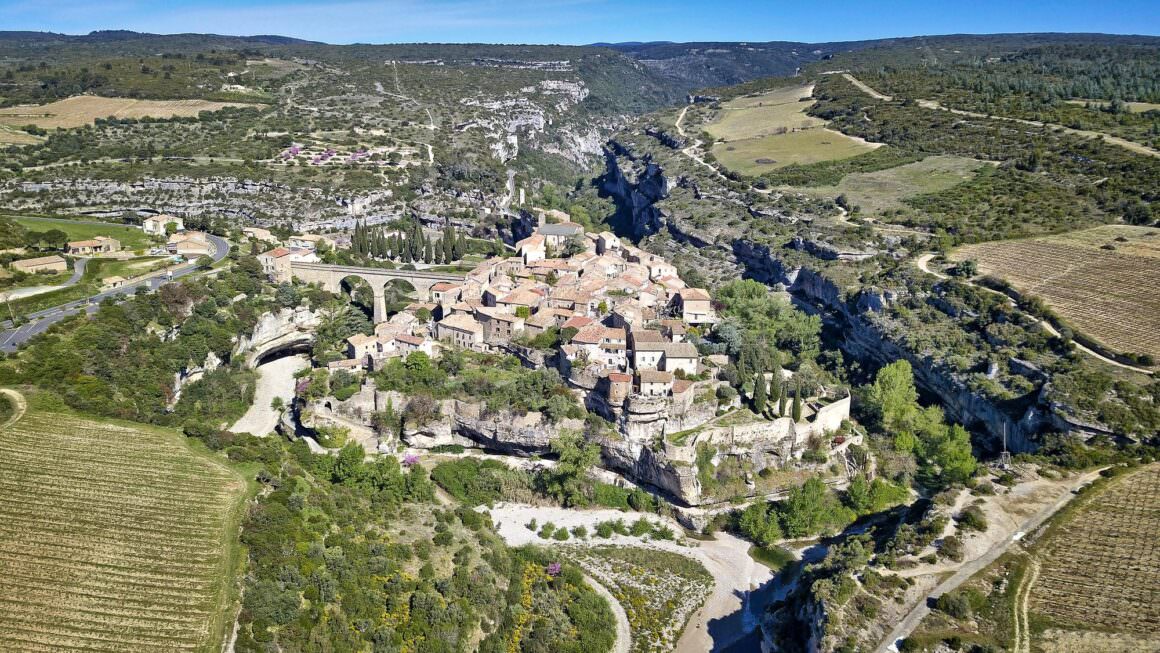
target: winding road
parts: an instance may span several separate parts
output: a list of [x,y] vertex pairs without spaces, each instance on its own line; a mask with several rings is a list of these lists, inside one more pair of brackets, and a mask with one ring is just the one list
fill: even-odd
[[[1155,157],[1160,157],[1160,151],[1136,142],[1102,132],[1077,129],[1058,124],[1018,118],[980,113],[946,107],[937,101],[926,99],[917,99],[917,104],[923,108],[934,110],[939,110],[968,117],[998,120],[1017,123],[1038,128],[1044,128],[1089,138],[1099,138],[1108,143],[1116,145],[1138,154]],[[848,73],[842,73],[842,76],[866,94],[878,100],[891,101],[892,97],[879,92]]]
[[[1107,364],[1135,372],[1151,376],[1154,372],[1150,369],[1126,364],[1105,356],[1073,339],[1072,343],[1076,349]],[[930,268],[930,262],[937,255],[934,253],[926,253],[916,259],[915,264],[920,270],[941,280],[946,280],[947,276]],[[1025,315],[1039,325],[1053,337],[1061,337],[1061,333],[1049,322],[1030,314]],[[1015,300],[1003,293],[964,279],[962,283],[1002,296],[1013,306],[1017,306]]]
[[[26,315],[28,322],[14,327],[10,320],[0,323],[5,330],[0,334],[0,351],[12,352],[29,339],[44,332],[51,326],[67,317],[84,311],[90,314],[95,313],[103,300],[110,298],[124,298],[135,293],[139,287],[145,287],[150,291],[155,291],[161,286],[196,272],[198,268],[195,261],[173,269],[168,275],[148,278],[126,284],[117,288],[99,292],[86,298],[73,301]],[[213,247],[211,257],[215,263],[225,258],[230,250],[230,245],[225,239],[212,235],[207,235]]]

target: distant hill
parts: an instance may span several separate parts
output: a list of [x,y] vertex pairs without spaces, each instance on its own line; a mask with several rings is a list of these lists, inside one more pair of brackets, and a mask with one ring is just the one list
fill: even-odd
[[661,42],[639,43],[635,42],[600,44],[628,55],[670,80],[678,86],[691,89],[734,85],[764,77],[793,75],[806,66],[840,57],[843,67],[854,68],[882,65],[888,58],[890,65],[968,59],[983,56],[996,56],[1035,46],[1069,44],[1160,45],[1160,37],[1127,35],[1040,33],[1023,34],[915,36],[861,41],[814,43],[780,41],[764,42]]

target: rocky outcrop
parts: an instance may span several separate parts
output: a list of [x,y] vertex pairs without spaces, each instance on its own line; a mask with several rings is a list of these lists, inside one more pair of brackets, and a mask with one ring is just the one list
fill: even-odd
[[314,312],[304,306],[291,309],[287,308],[276,312],[266,313],[260,316],[251,334],[240,337],[234,348],[233,356],[244,356],[245,364],[249,367],[254,367],[265,358],[286,350],[302,350],[314,342],[314,330],[318,327],[319,317]]
[[133,211],[146,206],[153,210],[184,216],[229,216],[247,224],[266,224],[288,220],[299,222],[348,213],[339,203],[354,204],[362,213],[387,209],[394,201],[390,191],[368,191],[362,195],[337,197],[320,188],[291,186],[268,181],[226,176],[203,177],[173,176],[169,177],[146,177],[134,182],[97,178],[67,178],[14,182],[0,189],[0,197],[10,209],[43,210],[50,206],[59,211],[88,214]]
[[841,247],[831,243],[809,238],[799,237],[792,238],[791,247],[808,253],[822,260],[860,261],[878,254],[874,249],[861,250]]
[[187,386],[203,378],[206,373],[214,371],[222,364],[222,360],[212,351],[207,354],[205,361],[201,365],[197,365],[183,369],[174,375],[173,394],[168,404],[171,409],[177,404],[180,399],[182,390]]
[[619,208],[629,219],[633,238],[640,238],[655,233],[661,229],[665,222],[665,215],[655,204],[669,195],[670,184],[661,166],[646,159],[637,160],[632,157],[630,152],[614,141],[609,143],[605,150],[606,171],[601,184],[603,190],[613,196]]

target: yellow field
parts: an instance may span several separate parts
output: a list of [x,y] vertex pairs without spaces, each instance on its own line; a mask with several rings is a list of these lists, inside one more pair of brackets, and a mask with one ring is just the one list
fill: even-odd
[[0,123],[0,145],[22,145],[33,144],[41,141],[41,139],[35,136]]
[[[1141,113],[1156,110],[1160,110],[1160,103],[1138,102],[1125,102],[1124,104],[1130,113]],[[1091,100],[1077,99],[1075,100],[1068,100],[1067,103],[1082,106],[1089,104],[1093,106],[1102,108],[1107,102],[1099,100]]]
[[758,95],[734,99],[722,105],[721,114],[704,129],[717,140],[710,151],[723,166],[744,174],[754,175],[792,164],[806,164],[852,157],[879,146],[825,128],[825,121],[805,114],[812,103],[804,100],[812,95],[812,85],[778,89]]
[[953,252],[951,258],[957,261],[972,259],[977,261],[980,272],[1007,280],[1019,292],[1039,296],[1069,324],[1080,332],[1119,352],[1149,354],[1160,360],[1160,292],[1160,228],[1104,226],[1067,234],[1024,240],[983,243],[963,247]]
[[0,429],[0,618],[0,651],[219,651],[232,620],[238,557],[236,540],[245,492],[245,480],[220,460],[191,450],[182,436],[172,431],[122,423],[98,422],[52,408],[31,408],[13,424]]
[[93,123],[96,119],[109,117],[126,118],[151,118],[192,117],[203,111],[214,111],[233,106],[252,106],[243,103],[217,102],[202,100],[139,100],[123,98],[110,98],[86,95],[73,97],[43,105],[24,105],[0,109],[0,125],[21,126],[31,124],[44,128],[73,128]]

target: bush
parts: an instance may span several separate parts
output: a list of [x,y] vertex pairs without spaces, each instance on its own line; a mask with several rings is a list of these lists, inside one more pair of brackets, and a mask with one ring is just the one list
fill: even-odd
[[973,614],[969,600],[966,596],[959,592],[949,592],[939,597],[936,601],[935,608],[957,619],[969,619]]
[[949,536],[943,539],[939,552],[943,556],[957,562],[963,560],[964,556],[962,541],[957,536]]
[[958,519],[963,528],[983,532],[987,531],[988,525],[985,515],[979,506],[970,506],[961,513]]
[[538,537],[542,539],[551,539],[556,529],[555,525],[551,522],[545,522],[538,533]]
[[582,539],[587,537],[588,533],[586,527],[579,525],[572,528],[571,531],[572,535],[578,539]]

